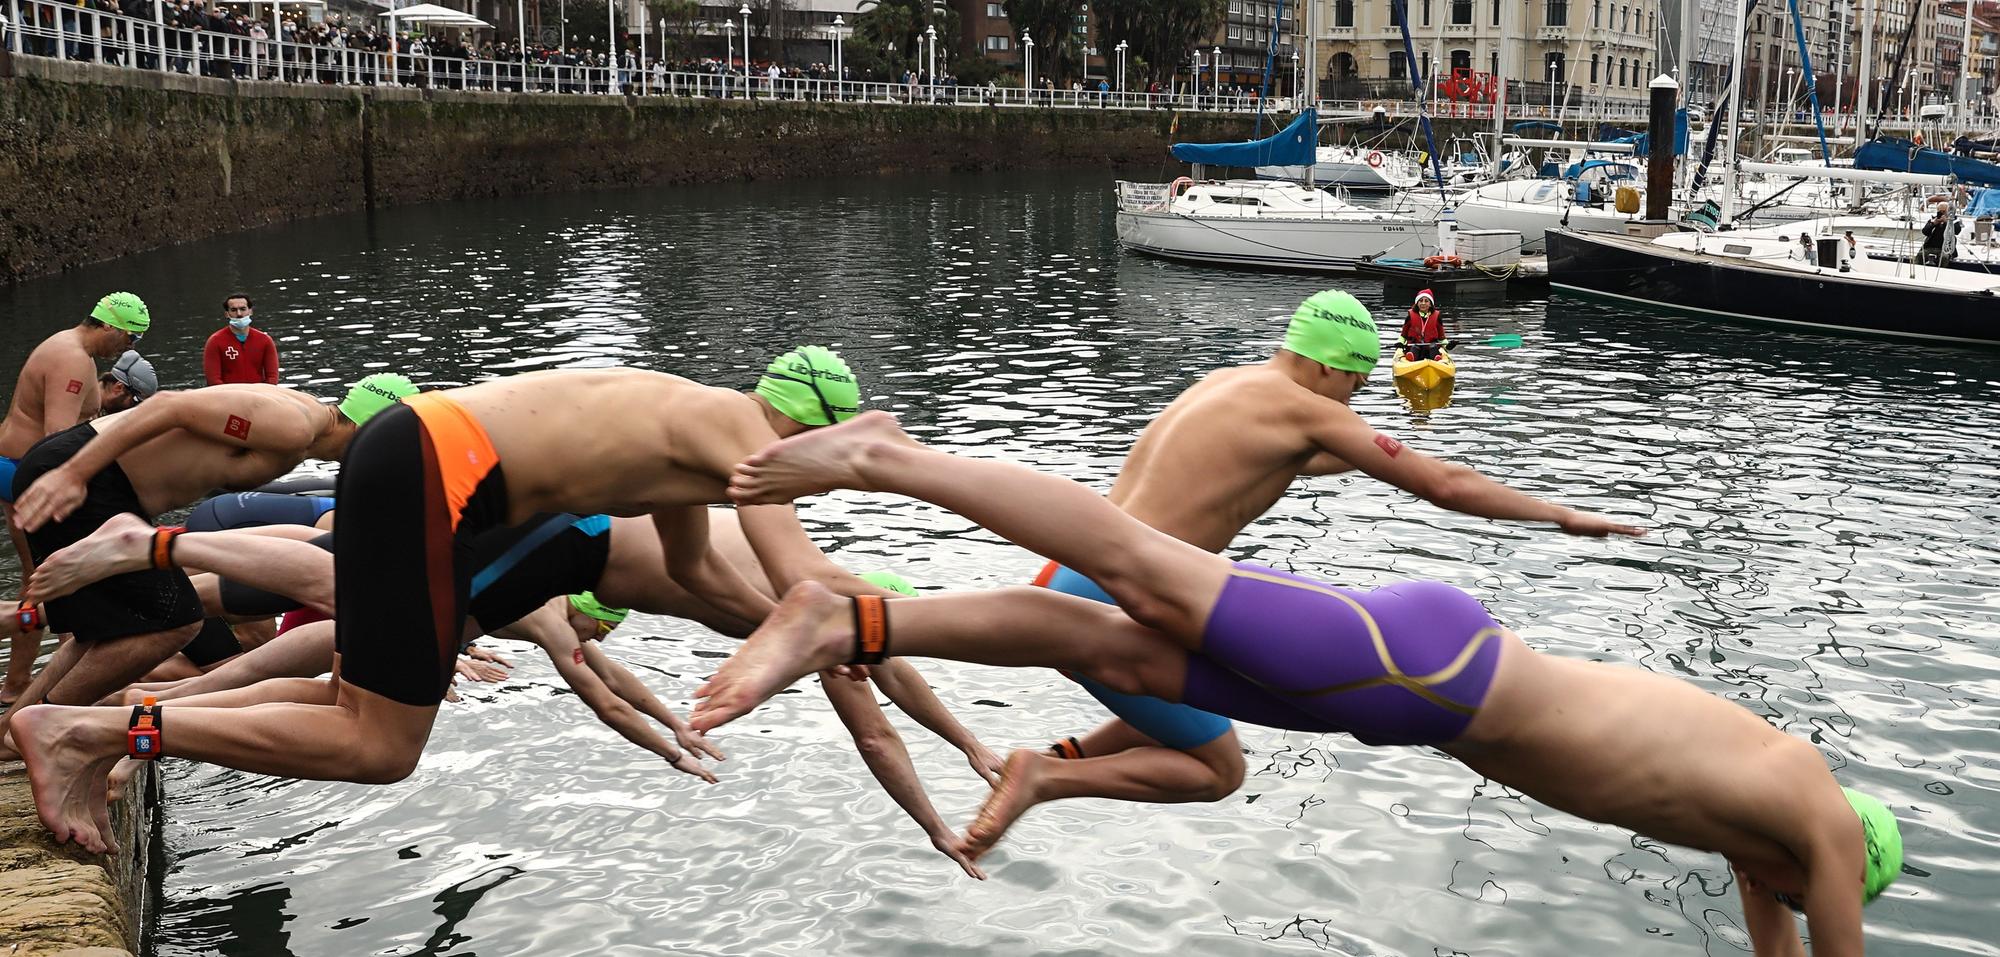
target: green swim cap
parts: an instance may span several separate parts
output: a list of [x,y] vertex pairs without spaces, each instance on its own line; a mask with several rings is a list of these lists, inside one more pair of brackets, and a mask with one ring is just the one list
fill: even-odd
[[393,373],[378,373],[363,378],[352,387],[338,407],[340,412],[359,426],[404,398],[416,394],[418,389],[406,376]]
[[1349,293],[1337,290],[1327,290],[1315,294],[1303,302],[1289,323],[1283,348],[1334,369],[1365,374],[1371,371],[1380,359],[1381,346],[1376,323],[1371,313]]
[[862,580],[881,588],[903,595],[914,597],[918,595],[914,585],[901,575],[891,570],[884,569],[867,572],[857,576]]
[[90,314],[91,318],[112,327],[135,334],[144,333],[150,326],[149,309],[140,297],[128,292],[115,292],[101,298]]
[[773,359],[754,390],[785,416],[808,426],[831,425],[858,415],[860,397],[857,383],[848,365],[835,353],[825,347],[806,345]]
[[1871,902],[1899,876],[1903,860],[1902,839],[1899,826],[1892,812],[1879,800],[1843,786],[1843,792],[1861,820],[1865,840],[1864,904]]
[[576,610],[596,620],[614,625],[622,623],[629,615],[629,609],[609,608],[597,600],[592,592],[568,595],[569,604]]

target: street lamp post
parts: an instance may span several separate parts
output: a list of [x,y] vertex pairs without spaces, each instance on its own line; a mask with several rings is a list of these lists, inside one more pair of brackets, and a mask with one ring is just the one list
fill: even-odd
[[1550,91],[1550,104],[1549,111],[1552,119],[1556,112],[1556,90],[1557,86],[1556,73],[1558,58],[1558,54],[1552,53],[1549,55],[1547,75]]
[[1216,105],[1219,110],[1222,106],[1220,80],[1220,65],[1222,57],[1222,51],[1218,44],[1213,50],[1212,64],[1213,74],[1213,81],[1211,85],[1215,98]]
[[735,36],[736,26],[734,20],[725,20],[726,38],[726,51],[723,68],[723,97],[728,99],[730,92],[730,77],[733,70],[733,59],[735,55]]
[[844,80],[844,73],[842,65],[842,30],[845,24],[843,18],[837,15],[832,23],[832,62],[836,91],[842,90],[841,84]]
[[1193,108],[1199,110],[1201,105],[1200,94],[1203,60],[1203,52],[1196,48],[1194,55],[1193,85],[1192,89],[1193,99]]
[[1032,104],[1033,72],[1033,50],[1035,45],[1031,35],[1028,31],[1024,30],[1022,37],[1024,56],[1023,62],[1024,104]]
[[740,6],[739,13],[742,19],[742,30],[745,80],[744,89],[747,98],[753,96],[754,85],[750,75],[752,68],[751,64],[750,47],[751,34],[749,20],[751,11],[746,1]]
[[1293,70],[1293,84],[1291,90],[1292,98],[1296,109],[1300,88],[1299,59],[1297,51],[1295,49],[1291,55]]
[[926,79],[928,99],[932,102],[936,101],[937,88],[936,71],[936,31],[934,25],[927,25],[925,33],[927,48],[927,64]]
[[1118,90],[1121,94],[1126,92],[1126,76],[1125,57],[1128,46],[1127,41],[1121,40],[1115,48],[1117,59],[1119,76],[1118,83]]
[[607,91],[614,96],[619,92],[619,69],[616,27],[616,0],[607,0],[607,45],[609,52],[607,60]]

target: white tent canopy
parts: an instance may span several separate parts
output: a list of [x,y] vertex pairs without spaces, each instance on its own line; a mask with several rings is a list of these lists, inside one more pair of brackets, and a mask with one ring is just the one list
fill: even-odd
[[431,3],[425,3],[386,11],[379,16],[408,23],[419,23],[448,26],[491,28],[491,25],[466,13]]

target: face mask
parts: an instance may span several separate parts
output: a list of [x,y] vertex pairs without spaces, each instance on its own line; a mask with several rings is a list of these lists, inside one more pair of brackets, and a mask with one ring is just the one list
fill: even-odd
[[239,332],[248,328],[251,323],[251,317],[247,315],[240,317],[230,318],[228,322],[231,328]]

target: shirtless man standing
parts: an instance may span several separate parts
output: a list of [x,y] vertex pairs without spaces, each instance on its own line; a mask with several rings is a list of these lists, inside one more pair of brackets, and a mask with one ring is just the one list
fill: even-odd
[[[50,336],[32,351],[21,370],[4,420],[0,422],[0,499],[11,503],[13,475],[19,460],[36,442],[99,414],[99,380],[95,360],[116,357],[138,342],[151,323],[145,303],[132,293],[117,292],[103,297],[80,324]],[[21,632],[12,639],[4,684],[0,684],[0,708],[9,707],[27,689],[40,645],[41,628]],[[17,556],[24,588],[33,567],[30,548],[13,516],[11,504],[6,507],[10,534]]]
[[[71,427],[38,443],[21,461],[15,477],[15,516],[35,558],[43,558],[88,536],[114,516],[129,513],[142,521],[197,501],[214,489],[253,488],[288,472],[307,458],[341,460],[360,424],[416,389],[400,375],[379,374],[363,379],[336,408],[297,391],[269,385],[233,385],[157,395],[133,409]],[[185,573],[163,561],[148,569],[116,575],[23,612],[77,638],[59,649],[46,670],[37,677],[22,702],[91,703],[126,685],[182,649],[201,627],[201,605]]]
[[[888,414],[875,411],[836,429],[781,442],[745,461],[730,492],[741,503],[775,503],[835,488],[904,494],[939,505],[1099,582],[1118,608],[1028,587],[881,602],[871,597],[843,598],[803,583],[703,688],[690,724],[705,733],[746,712],[805,673],[845,665],[871,665],[892,654],[1079,670],[1123,692],[1153,695],[1255,723],[1303,731],[1352,733],[1365,744],[1435,746],[1482,775],[1558,809],[1663,841],[1724,854],[1739,873],[1748,930],[1759,955],[1801,953],[1786,903],[1804,910],[1815,955],[1853,957],[1863,952],[1861,909],[1901,871],[1901,839],[1894,817],[1879,801],[1839,786],[1815,747],[1688,683],[1633,667],[1572,660],[1535,651],[1493,620],[1476,599],[1442,582],[1410,582],[1360,592],[1212,554],[1143,525],[1078,483],[1011,464],[956,457],[911,440]],[[1387,439],[1356,451],[1349,464],[1385,479],[1413,468],[1400,446]]]
[[[651,516],[665,545],[664,564],[673,579],[726,614],[761,622],[773,604],[709,546],[706,505],[723,503],[737,461],[778,438],[844,420],[856,414],[860,392],[847,365],[827,349],[806,345],[773,361],[751,395],[702,385],[675,376],[626,368],[524,374],[412,397],[376,418],[349,448],[336,493],[340,508],[335,564],[337,581],[365,583],[337,589],[337,688],[331,704],[272,703],[243,708],[166,707],[175,713],[145,745],[128,736],[129,709],[39,706],[16,716],[15,740],[26,759],[42,821],[56,837],[101,851],[105,773],[120,756],[176,756],[272,775],[388,784],[408,776],[419,759],[454,667],[471,584],[464,545],[482,532],[552,512]],[[790,507],[740,509],[739,520],[774,587],[809,581],[875,597],[891,594],[848,575],[813,546]],[[170,563],[173,530],[160,530],[157,547],[162,566]]]
[[[1127,514],[1159,531],[1216,554],[1282,497],[1297,477],[1346,473],[1384,438],[1348,407],[1349,397],[1380,359],[1379,332],[1367,308],[1345,292],[1329,290],[1308,298],[1291,318],[1282,347],[1269,361],[1212,372],[1175,399],[1140,435],[1106,498]],[[1242,752],[1228,720],[1186,705],[1119,693],[1086,676],[1071,675],[1118,717],[1081,739],[1067,737],[1045,752],[1015,751],[1009,758],[1004,779],[1011,820],[1040,802],[1073,797],[1105,797],[1149,804],[1220,800],[1241,786]],[[1577,535],[1636,534],[1638,530],[1530,497],[1464,468],[1404,450],[1395,470],[1376,476],[1441,508],[1494,519],[1552,522]],[[1036,582],[1070,595],[1110,603],[1109,594],[1075,571],[1050,562]],[[967,837],[982,850],[1000,837],[986,817],[972,825]]]

